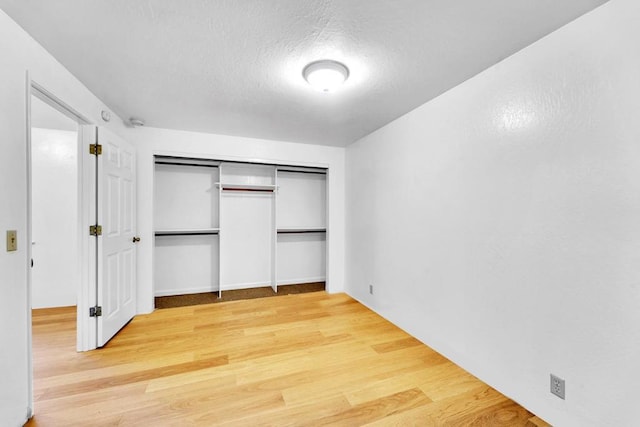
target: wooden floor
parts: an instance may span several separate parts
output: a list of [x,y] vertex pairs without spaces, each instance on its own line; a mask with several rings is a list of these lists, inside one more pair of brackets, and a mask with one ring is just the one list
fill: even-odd
[[138,316],[103,349],[84,353],[75,353],[75,308],[34,310],[33,323],[35,417],[28,426],[153,426],[226,425],[235,426],[332,425],[357,426],[361,425],[478,426],[540,426],[532,414],[344,294],[330,295],[318,292],[298,295],[158,310],[150,315]]

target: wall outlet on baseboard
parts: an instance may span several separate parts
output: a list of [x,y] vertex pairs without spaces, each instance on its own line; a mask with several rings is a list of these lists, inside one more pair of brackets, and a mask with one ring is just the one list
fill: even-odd
[[371,283],[369,286],[369,292],[372,296],[373,294],[373,286]]
[[558,377],[552,374],[550,376],[550,389],[551,393],[564,400],[565,398],[565,380]]

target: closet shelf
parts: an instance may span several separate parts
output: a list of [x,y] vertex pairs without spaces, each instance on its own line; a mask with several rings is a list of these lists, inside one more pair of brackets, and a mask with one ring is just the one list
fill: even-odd
[[219,234],[219,228],[205,228],[201,229],[174,229],[156,230],[154,234],[157,236],[178,236],[201,235],[215,235]]
[[277,231],[278,234],[283,234],[306,233],[322,233],[326,232],[326,228],[324,227],[310,227],[304,228],[298,227],[292,228],[294,227],[288,227],[286,228],[278,228]]
[[245,184],[235,184],[219,183],[219,182],[215,184],[219,188],[224,191],[246,191],[269,192],[274,192],[278,186],[274,185],[267,185]]

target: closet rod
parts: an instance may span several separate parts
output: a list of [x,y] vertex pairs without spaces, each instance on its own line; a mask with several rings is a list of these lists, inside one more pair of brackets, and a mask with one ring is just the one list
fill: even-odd
[[154,158],[161,161],[173,161],[171,160],[180,161],[191,161],[204,162],[202,161],[209,162],[219,164],[220,162],[219,160],[203,158],[191,157],[172,156],[160,155],[154,155]]
[[272,189],[264,189],[244,188],[234,188],[222,187],[222,190],[225,191],[247,192],[261,192],[272,193],[276,190]]
[[200,164],[185,163],[173,162],[159,161],[155,161],[155,164],[170,165],[186,166],[201,167],[217,168],[220,166],[216,165]]
[[322,230],[318,229],[319,230],[277,230],[277,234],[297,234],[316,233],[326,233],[326,230]]
[[280,172],[295,173],[312,174],[327,175],[326,171],[320,171],[300,170],[296,170],[282,169],[278,168],[277,171]]
[[182,233],[174,232],[156,232],[155,235],[156,237],[161,236],[190,236],[211,235],[217,235],[220,233],[217,231],[208,232],[202,231],[204,232],[186,232]]

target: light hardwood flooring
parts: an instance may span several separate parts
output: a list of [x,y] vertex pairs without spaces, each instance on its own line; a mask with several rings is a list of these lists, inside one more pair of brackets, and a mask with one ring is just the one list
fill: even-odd
[[35,417],[27,426],[161,426],[220,425],[239,426],[282,425],[471,426],[532,426],[536,420],[532,414],[346,295],[317,293],[158,310],[149,315],[138,316],[103,349],[84,353],[75,353],[75,308],[33,310],[33,325]]

